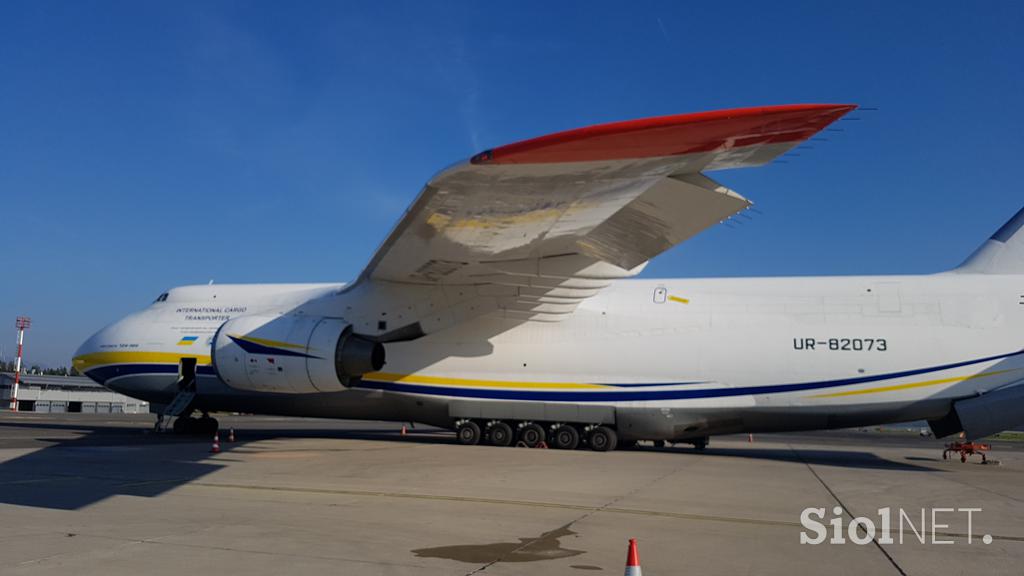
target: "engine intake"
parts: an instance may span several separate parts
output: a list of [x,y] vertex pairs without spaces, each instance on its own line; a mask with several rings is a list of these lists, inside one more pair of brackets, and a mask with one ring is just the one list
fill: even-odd
[[219,376],[227,385],[240,390],[298,394],[339,391],[347,387],[351,379],[379,369],[385,364],[385,352],[382,345],[354,333],[351,325],[339,318],[312,317],[300,315],[250,315],[230,319],[219,328],[213,340],[212,363]]

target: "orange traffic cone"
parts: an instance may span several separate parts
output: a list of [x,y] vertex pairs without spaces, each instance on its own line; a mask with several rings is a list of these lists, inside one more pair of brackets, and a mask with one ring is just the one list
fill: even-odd
[[220,452],[220,446],[219,433],[215,433],[212,446],[210,452],[215,454]]
[[401,435],[403,436],[407,435],[407,429],[406,425],[403,424],[402,428],[401,429]]
[[235,442],[235,437],[234,432],[232,427],[230,430],[229,428],[229,433],[227,439],[228,442]]
[[637,549],[636,539],[630,539],[624,576],[642,576],[641,565],[640,567]]

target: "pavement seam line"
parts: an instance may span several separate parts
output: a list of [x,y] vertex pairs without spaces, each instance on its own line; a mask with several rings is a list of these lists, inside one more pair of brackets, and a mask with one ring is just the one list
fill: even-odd
[[[827,484],[805,458],[801,452],[793,447],[790,443],[786,446],[793,451],[814,477],[849,517],[851,520],[856,517],[847,506]],[[875,546],[898,572],[902,576],[908,576],[902,568],[888,552],[878,541],[876,538],[872,538],[872,542]]]

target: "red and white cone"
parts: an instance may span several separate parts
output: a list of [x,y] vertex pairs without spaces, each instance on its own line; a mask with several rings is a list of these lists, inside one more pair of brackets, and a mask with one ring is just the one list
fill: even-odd
[[221,452],[220,446],[219,433],[215,433],[212,446],[210,452],[215,454]]
[[227,438],[227,442],[235,442],[235,435],[232,427],[230,430],[229,428],[229,433]]
[[641,566],[640,566],[637,549],[636,539],[630,539],[624,576],[642,576]]
[[403,436],[407,435],[407,429],[406,425],[403,425],[401,429],[401,430],[400,434]]

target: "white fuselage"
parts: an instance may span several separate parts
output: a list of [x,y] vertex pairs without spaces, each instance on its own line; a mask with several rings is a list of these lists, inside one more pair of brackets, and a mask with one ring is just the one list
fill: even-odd
[[1020,276],[943,273],[935,275],[724,279],[623,280],[611,284],[562,322],[523,322],[489,314],[415,340],[387,344],[387,365],[340,393],[307,395],[271,394],[233,391],[209,368],[211,336],[226,319],[240,314],[343,310],[360,306],[340,285],[191,286],[172,290],[167,298],[95,334],[75,355],[78,368],[111,388],[159,402],[173,397],[179,356],[199,359],[198,386],[210,409],[419,421],[450,426],[452,403],[520,406],[562,404],[613,407],[639,438],[673,438],[724,432],[818,428],[943,417],[952,401],[1018,382],[1024,377],[1024,309]]

